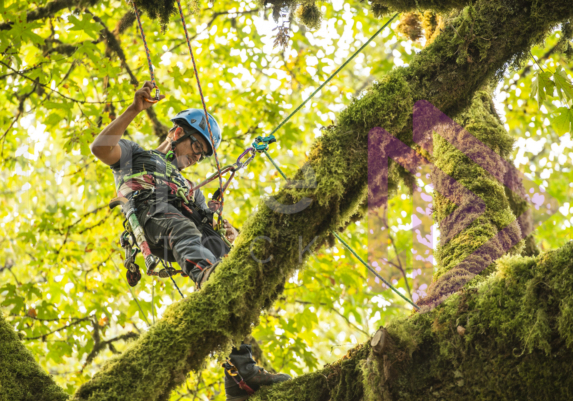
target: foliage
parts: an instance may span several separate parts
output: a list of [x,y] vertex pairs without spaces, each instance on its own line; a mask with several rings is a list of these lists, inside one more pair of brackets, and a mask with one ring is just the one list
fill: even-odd
[[[100,337],[110,341],[128,333],[146,333],[178,297],[169,282],[146,278],[131,292],[124,279],[117,242],[121,221],[117,213],[108,211],[105,205],[114,193],[110,171],[93,159],[87,147],[95,135],[130,103],[134,89],[132,74],[140,81],[148,79],[146,59],[133,20],[126,26],[128,7],[120,1],[106,1],[74,11],[64,10],[52,18],[26,22],[29,2],[3,2],[2,18],[14,24],[0,32],[1,72],[6,88],[0,95],[6,112],[0,116],[2,157],[2,240],[0,300],[10,323],[20,332],[32,354],[70,394],[127,344],[121,338],[102,350],[88,366],[83,366]],[[256,136],[268,132],[377,29],[380,24],[361,4],[336,2],[319,6],[324,14],[321,30],[313,33],[291,22],[292,38],[287,49],[272,49],[270,11],[246,2],[216,2],[195,13],[195,4],[184,4],[191,30],[209,110],[224,122],[223,164],[232,161]],[[276,368],[295,375],[314,370],[344,354],[346,349],[366,340],[376,326],[408,310],[389,293],[371,293],[365,284],[366,270],[339,247],[322,248],[289,280],[279,301],[264,312],[254,333]],[[336,114],[353,98],[362,99],[362,91],[396,67],[409,64],[420,45],[398,39],[388,30],[314,100],[278,133],[279,143],[271,153],[291,175],[305,160],[312,142],[323,135],[321,126],[336,122]],[[160,21],[151,21],[144,13],[143,20],[160,87],[169,97],[154,107],[156,115],[138,118],[128,130],[127,136],[149,147],[157,145],[157,124],[169,124],[168,116],[199,103],[179,21],[168,22],[163,34]],[[260,195],[275,193],[282,183],[270,164],[260,157],[235,181],[228,196],[227,217],[240,227],[259,206]],[[540,131],[538,140],[557,144],[564,122],[557,127],[547,126],[535,101],[529,98],[531,77],[526,74],[513,83],[507,75],[506,122],[512,134],[523,137],[528,123]],[[524,170],[533,168],[550,172],[537,177],[563,203],[569,199],[570,158],[546,146]],[[220,370],[213,361],[172,394],[173,399],[223,399]],[[401,211],[405,200],[395,197],[391,202],[390,224],[396,228],[397,253],[412,246]],[[372,109],[362,109],[360,126],[378,122],[382,113],[375,115],[380,86],[375,84],[370,96]],[[537,231],[546,248],[559,246],[569,231],[555,235],[551,223]],[[356,223],[347,230],[352,246],[365,253],[365,224]],[[570,74],[571,64],[557,52],[547,59]],[[195,182],[215,168],[211,163],[186,174]],[[124,57],[110,45],[107,31],[117,34]],[[535,53],[543,54],[557,39],[557,31]],[[194,290],[187,280],[176,279],[188,297]],[[517,153],[527,151],[527,145],[518,143]],[[571,225],[559,215],[555,223]],[[567,96],[566,84],[556,96]],[[560,107],[551,113],[559,120]],[[552,94],[544,86],[544,96],[551,98]],[[517,95],[516,87],[528,88]],[[348,112],[341,119],[357,116]],[[412,106],[406,98],[404,108]]]

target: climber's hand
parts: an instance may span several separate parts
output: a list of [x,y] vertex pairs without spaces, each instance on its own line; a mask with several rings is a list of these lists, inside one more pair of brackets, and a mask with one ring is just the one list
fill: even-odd
[[[146,100],[155,101],[155,92],[153,83],[150,81],[145,81],[141,89],[137,90],[135,94],[134,100],[131,106],[138,112],[148,109],[154,104]],[[160,95],[159,100],[165,99],[165,95]]]
[[221,207],[221,203],[220,202],[215,200],[212,200],[208,202],[208,206],[211,211],[215,213],[219,211]]
[[236,239],[238,235],[238,231],[227,221],[229,220],[224,219],[223,221],[223,225],[226,230],[226,234],[225,236],[229,242],[233,243],[235,239]]

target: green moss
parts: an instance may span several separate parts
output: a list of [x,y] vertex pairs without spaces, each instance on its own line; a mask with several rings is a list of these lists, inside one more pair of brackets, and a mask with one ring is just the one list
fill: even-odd
[[382,7],[395,12],[417,11],[422,10],[432,10],[440,12],[450,11],[448,10],[462,8],[471,2],[464,0],[388,0],[371,0],[370,2],[373,9]]
[[63,389],[56,385],[50,376],[37,364],[32,355],[25,347],[12,327],[0,313],[0,401],[63,401],[68,400],[69,395],[65,393]]
[[306,26],[311,29],[319,29],[322,21],[322,14],[318,6],[313,2],[310,3],[300,4],[296,11],[296,16],[299,21]]
[[[363,215],[367,191],[368,130],[380,126],[406,143],[412,144],[412,106],[418,100],[425,99],[450,116],[458,115],[468,105],[475,91],[512,60],[542,38],[559,21],[573,13],[568,0],[538,3],[533,12],[528,2],[482,0],[474,3],[475,11],[448,22],[449,26],[405,68],[397,68],[373,86],[365,96],[353,102],[340,116],[336,126],[327,128],[311,149],[306,166],[313,169],[302,169],[292,178],[312,183],[309,172],[314,170],[316,183],[306,188],[285,187],[275,199],[281,204],[292,205],[305,197],[312,200],[310,206],[298,213],[290,214],[273,210],[263,202],[258,211],[244,226],[233,250],[212,276],[203,290],[170,307],[160,321],[120,356],[106,364],[100,372],[78,390],[75,400],[166,400],[173,388],[182,383],[189,371],[198,369],[212,352],[227,352],[232,342],[238,343],[258,322],[260,311],[273,303],[281,293],[285,282],[304,263],[299,258],[299,240],[304,246],[314,241],[311,251],[330,240],[329,231],[346,227],[349,221]],[[361,369],[356,361],[344,361],[329,368],[326,380],[320,373],[305,376],[272,389],[273,399],[327,399],[325,393],[334,400],[356,400],[363,396]],[[407,183],[413,178],[395,163],[391,163],[389,178],[390,196],[400,183]],[[422,330],[419,336],[411,340],[412,358],[416,358],[420,343],[431,337],[431,332]],[[507,216],[493,211],[488,224],[489,230],[502,224]],[[463,23],[471,28],[465,36],[456,38],[456,31]],[[473,61],[457,59],[461,48]],[[539,316],[539,333],[543,333],[543,316]],[[335,390],[336,383],[343,380],[344,386]],[[394,366],[407,363],[407,359],[400,359]],[[491,184],[484,180],[482,188],[491,188]],[[422,327],[427,317],[416,319]],[[284,389],[288,397],[281,398],[280,389]],[[530,345],[540,344],[535,335]],[[422,352],[433,352],[431,347]]]
[[[496,262],[496,272],[473,282],[460,293],[454,295],[430,312],[392,321],[386,326],[394,344],[383,356],[374,357],[368,344],[358,347],[341,360],[317,372],[302,376],[292,381],[261,390],[250,400],[313,400],[388,400],[399,401],[456,400],[461,401],[570,400],[573,395],[573,369],[570,362],[573,357],[573,335],[570,327],[573,322],[573,296],[569,295],[573,284],[573,242],[569,242],[560,249],[543,254],[536,258],[507,255]],[[363,390],[355,388],[358,383]]]

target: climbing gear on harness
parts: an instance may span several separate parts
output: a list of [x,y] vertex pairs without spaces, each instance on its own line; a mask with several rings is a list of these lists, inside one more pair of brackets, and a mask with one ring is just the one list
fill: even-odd
[[274,135],[270,134],[270,135],[266,137],[262,137],[260,136],[256,137],[252,145],[255,150],[259,152],[264,152],[268,150],[269,145],[276,142],[276,137],[275,139]]
[[156,256],[152,255],[144,235],[143,229],[140,225],[135,213],[135,209],[133,202],[124,197],[118,197],[110,200],[109,206],[111,209],[121,205],[123,214],[128,222],[131,229],[131,232],[139,249],[143,254],[148,275],[154,268],[155,268],[158,262],[158,258]]
[[151,80],[153,84],[156,91],[155,95],[155,99],[151,100],[151,99],[144,98],[144,100],[150,103],[157,103],[160,99],[160,91],[156,83],[154,73],[153,66],[151,61],[150,52],[147,44],[142,25],[139,12],[136,6],[135,1],[131,0],[127,0],[128,4],[131,4],[134,10],[135,15],[138,23],[140,34],[145,48]]
[[210,147],[207,152],[206,156],[213,156],[213,149],[218,149],[221,139],[221,130],[215,118],[209,113],[208,113],[210,125],[212,129],[213,137],[213,142],[211,139],[209,132],[206,128],[207,128],[205,117],[202,111],[198,109],[192,108],[180,112],[174,117],[170,119],[172,121],[185,129],[185,135],[181,137],[176,141],[174,141],[175,145],[179,143],[192,134],[192,131],[184,128],[191,127],[204,137]]
[[246,399],[264,385],[270,385],[280,383],[291,379],[290,375],[282,374],[273,374],[268,372],[263,368],[256,365],[256,361],[252,357],[252,350],[250,344],[242,344],[238,349],[234,348],[228,358],[220,365],[224,368],[225,376],[226,401],[241,401]]
[[[163,260],[153,255],[145,238],[143,230],[136,216],[133,204],[133,196],[131,201],[124,197],[118,197],[110,200],[109,207],[112,209],[121,204],[122,210],[125,217],[124,226],[127,229],[120,235],[120,245],[125,251],[124,266],[127,268],[126,277],[130,286],[135,287],[142,277],[139,266],[135,262],[136,255],[141,251],[145,259],[146,269],[146,274],[150,276],[157,276],[161,278],[165,278],[180,274],[186,276],[181,270],[177,270],[172,267],[165,266]],[[160,260],[165,268],[157,272],[155,269]],[[134,239],[130,242],[130,235]],[[132,248],[136,245],[136,249]]]

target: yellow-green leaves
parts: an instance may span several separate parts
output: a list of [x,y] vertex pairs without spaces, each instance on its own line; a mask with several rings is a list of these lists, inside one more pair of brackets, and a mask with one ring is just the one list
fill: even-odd
[[551,78],[552,74],[547,71],[538,73],[532,84],[531,96],[536,98],[540,106],[546,101],[547,97],[552,95],[555,86]]
[[562,135],[568,132],[572,132],[571,127],[573,123],[573,109],[566,107],[562,107],[557,109],[556,116],[551,119],[553,129],[559,134]]
[[560,67],[559,67],[553,76],[555,84],[555,87],[559,96],[563,102],[570,103],[573,99],[573,86],[565,71]]
[[74,25],[68,30],[82,32],[90,36],[94,39],[97,39],[102,28],[100,24],[92,21],[92,16],[88,13],[82,15],[82,19],[81,20],[73,15],[68,16],[68,21]]

